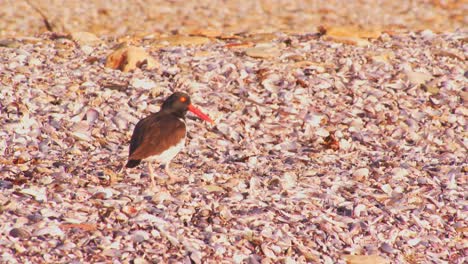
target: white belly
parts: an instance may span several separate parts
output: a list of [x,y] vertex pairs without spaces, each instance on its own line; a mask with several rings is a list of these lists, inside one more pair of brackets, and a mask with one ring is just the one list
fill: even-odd
[[149,157],[145,160],[152,162],[152,161],[156,161],[160,163],[166,163],[172,160],[181,150],[184,147],[185,143],[185,138],[182,140],[176,145],[168,149],[161,153],[161,154]]

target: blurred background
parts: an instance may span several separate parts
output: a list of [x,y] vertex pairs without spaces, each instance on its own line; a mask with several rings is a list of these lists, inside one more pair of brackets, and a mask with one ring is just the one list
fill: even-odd
[[446,0],[359,0],[352,1],[344,0],[259,0],[255,1],[213,0],[180,1],[174,0],[136,0],[130,1],[116,0],[0,0],[0,37],[31,36],[47,31],[64,32],[88,31],[98,35],[110,35],[119,36],[126,35],[143,36],[149,34],[190,34],[199,30],[213,34],[249,33],[292,32],[297,33],[314,32],[318,26],[356,27],[364,30],[411,31],[430,29],[435,32],[450,31],[465,27],[468,23],[468,1]]

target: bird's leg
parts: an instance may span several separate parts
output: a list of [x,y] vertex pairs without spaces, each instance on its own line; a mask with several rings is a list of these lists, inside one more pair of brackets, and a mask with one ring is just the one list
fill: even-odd
[[154,178],[154,172],[151,162],[148,162],[148,169],[150,174],[150,178],[152,187],[156,187],[156,184]]
[[165,164],[165,171],[168,175],[169,177],[168,182],[171,183],[175,183],[181,180],[181,178],[173,174],[169,167],[170,161]]
[[171,173],[170,168],[169,166],[170,162],[167,162],[164,167],[165,167],[165,171],[169,177],[170,178],[174,178],[174,176],[172,172]]

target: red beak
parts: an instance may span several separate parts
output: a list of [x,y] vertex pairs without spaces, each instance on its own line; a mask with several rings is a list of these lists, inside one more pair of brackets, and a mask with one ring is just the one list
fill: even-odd
[[197,108],[190,104],[188,107],[189,112],[190,111],[202,119],[211,123],[212,124],[214,124],[214,121],[210,119],[208,115],[207,115],[202,112]]

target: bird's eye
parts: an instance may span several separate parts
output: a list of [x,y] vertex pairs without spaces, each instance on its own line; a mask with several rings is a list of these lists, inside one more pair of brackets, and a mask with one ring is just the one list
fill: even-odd
[[180,99],[180,103],[181,101],[183,103],[187,101],[187,98],[185,97],[180,97],[179,101]]

